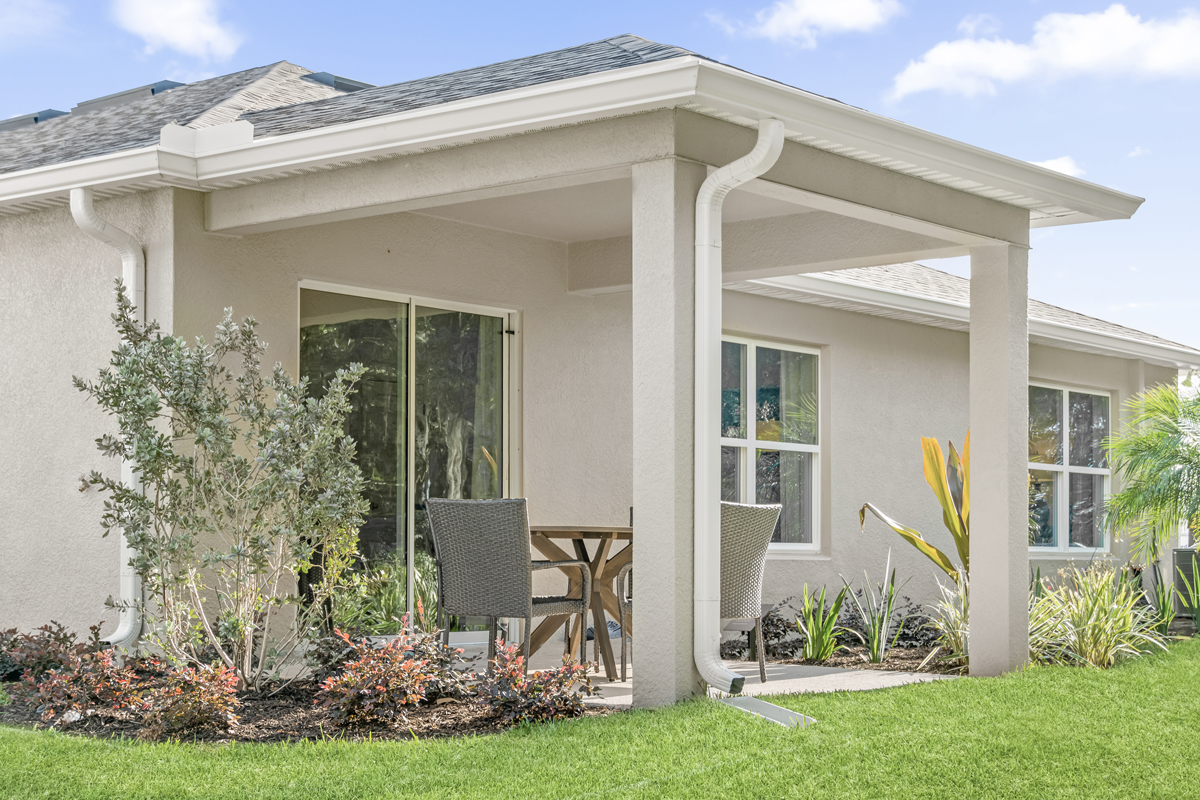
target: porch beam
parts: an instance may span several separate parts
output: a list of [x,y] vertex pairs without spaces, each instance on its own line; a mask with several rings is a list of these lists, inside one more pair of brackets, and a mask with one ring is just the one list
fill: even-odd
[[970,606],[969,611],[970,671],[972,675],[993,676],[1021,668],[1028,660],[1028,362],[1028,249],[1016,245],[971,248],[970,371]]
[[668,158],[633,165],[632,309],[633,369],[632,427],[634,527],[634,594],[638,598],[639,638],[634,653],[635,684],[633,702],[640,707],[666,705],[692,696],[700,682],[693,658],[694,327],[695,200],[708,171],[701,165]]
[[662,111],[527,134],[242,186],[215,190],[207,196],[206,229],[211,232],[247,234],[404,211],[628,176],[630,163],[669,156],[674,148],[672,114]]

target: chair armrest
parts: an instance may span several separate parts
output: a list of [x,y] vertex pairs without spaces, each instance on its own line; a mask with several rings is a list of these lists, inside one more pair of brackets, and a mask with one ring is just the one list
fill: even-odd
[[531,560],[531,570],[540,570],[573,567],[579,568],[582,576],[583,589],[582,596],[590,602],[592,591],[592,576],[589,562],[585,560],[569,560],[559,561]]
[[618,601],[624,603],[629,596],[626,592],[626,581],[633,567],[633,563],[631,562],[624,565],[618,573],[616,578],[618,589]]

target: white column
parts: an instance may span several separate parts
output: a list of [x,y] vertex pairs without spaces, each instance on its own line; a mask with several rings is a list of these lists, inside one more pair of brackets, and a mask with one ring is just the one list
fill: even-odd
[[989,676],[1021,668],[1028,659],[1028,319],[1028,249],[1010,244],[971,249],[970,371],[970,583],[969,646],[971,674]]
[[693,516],[694,248],[695,199],[708,171],[701,165],[670,158],[633,165],[633,398],[634,595],[637,603],[634,655],[634,704],[641,707],[660,706],[690,697],[700,686],[693,660]]

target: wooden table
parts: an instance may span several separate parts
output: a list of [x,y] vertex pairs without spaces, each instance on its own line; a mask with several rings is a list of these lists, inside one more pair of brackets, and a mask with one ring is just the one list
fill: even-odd
[[[531,526],[531,544],[549,561],[585,560],[590,564],[593,592],[589,607],[591,612],[595,637],[608,679],[614,681],[617,674],[607,623],[606,613],[619,620],[620,615],[617,598],[613,585],[618,573],[632,558],[632,545],[625,547],[609,557],[615,541],[632,541],[632,527]],[[546,617],[530,635],[530,654],[537,652],[573,615],[553,615]],[[578,567],[559,568],[570,580],[567,597],[580,597],[582,587]],[[573,624],[570,636],[570,652],[577,654],[585,629],[578,618]],[[574,550],[573,556],[552,540],[569,540]],[[598,542],[594,554],[588,555],[587,544],[588,540]],[[627,620],[631,633],[633,620]]]

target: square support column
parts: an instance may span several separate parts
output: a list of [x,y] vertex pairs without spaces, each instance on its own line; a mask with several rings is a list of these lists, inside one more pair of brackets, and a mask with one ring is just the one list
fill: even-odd
[[1021,668],[1028,660],[1028,316],[1028,249],[1017,245],[996,245],[971,249],[970,370],[970,591],[969,632],[970,674],[992,676]]
[[634,164],[632,176],[633,196],[632,427],[633,478],[636,621],[634,704],[640,707],[660,706],[691,697],[700,685],[693,659],[694,325],[695,200],[708,171],[701,165],[672,158]]

